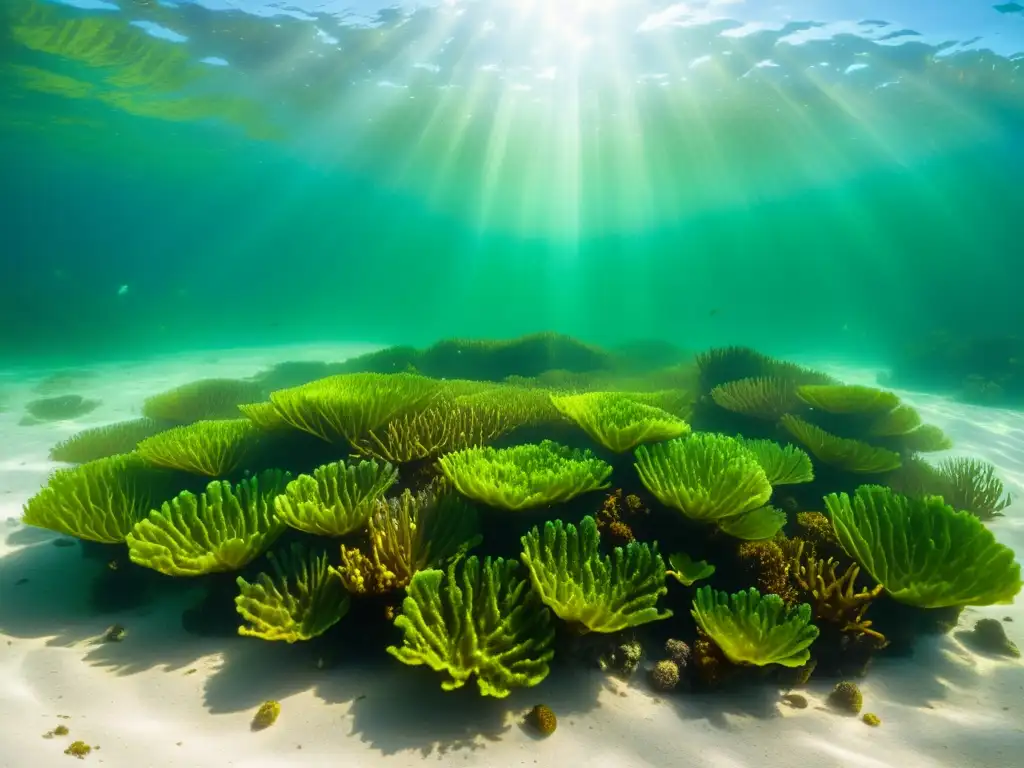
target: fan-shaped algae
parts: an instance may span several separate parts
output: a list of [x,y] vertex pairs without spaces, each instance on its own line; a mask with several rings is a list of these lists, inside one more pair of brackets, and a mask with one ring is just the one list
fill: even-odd
[[805,603],[789,609],[778,595],[762,595],[754,588],[731,595],[713,590],[709,585],[698,590],[694,599],[692,613],[699,627],[721,650],[731,663],[761,666],[776,664],[793,668],[803,666],[810,657],[809,648],[818,636],[820,630],[811,623],[811,606]]
[[481,694],[504,699],[515,687],[533,687],[548,676],[554,633],[550,612],[530,590],[527,581],[516,575],[516,561],[486,558],[482,562],[475,556],[451,564],[445,572],[433,569],[417,572],[411,582],[395,625],[403,634],[403,645],[389,647],[388,652],[407,665],[426,665],[445,676],[441,686],[445,691],[460,688],[472,677],[476,677]]
[[196,576],[213,572],[239,570],[263,553],[285,529],[285,525],[272,513],[273,494],[279,492],[286,474],[271,472],[244,481],[233,488],[227,481],[212,481],[200,496],[185,491],[138,522],[126,538],[132,562],[172,576]]
[[895,600],[923,608],[938,608],[948,606],[979,606],[1010,603],[1021,589],[1020,565],[1015,560],[1013,551],[999,542],[977,517],[967,512],[957,512],[945,505],[940,497],[913,498],[902,496],[883,486],[860,486],[852,498],[846,494],[831,494],[824,498],[838,538],[843,547]]
[[343,617],[348,611],[350,599],[341,582],[332,572],[326,555],[308,551],[303,545],[294,542],[290,549],[266,554],[273,568],[273,574],[261,572],[254,583],[250,583],[240,576],[236,579],[241,593],[235,598],[236,610],[248,624],[238,629],[240,635],[258,637],[265,640],[292,642],[308,640],[323,633]]
[[552,395],[552,402],[559,411],[578,425],[594,440],[610,450],[619,453],[627,451],[642,443],[655,442],[679,437],[689,433],[690,427],[686,422],[661,409],[640,403],[621,393],[609,392],[592,392],[565,396]]
[[363,528],[374,510],[375,503],[397,480],[398,472],[390,463],[365,460],[355,464],[336,462],[319,467],[310,475],[302,474],[289,483],[284,493],[275,499],[276,516],[291,527],[309,533],[327,536],[343,536]]
[[578,527],[558,521],[548,521],[542,530],[535,527],[522,538],[523,550],[521,558],[529,572],[534,590],[559,618],[588,631],[609,633],[670,617],[671,611],[659,612],[656,606],[658,598],[666,593],[665,565],[656,547],[631,541],[626,547],[616,547],[611,555],[602,557],[599,551],[599,534],[594,518],[586,516]]
[[596,458],[591,452],[572,449],[544,439],[540,444],[527,444],[499,450],[490,447],[474,448],[445,455],[439,461],[441,469],[458,491],[467,497],[495,507],[516,510],[548,505],[567,501],[583,493],[608,487],[607,479],[612,471],[611,466]]
[[771,496],[772,488],[755,454],[736,439],[712,433],[696,433],[690,437],[637,448],[636,467],[642,482],[663,504],[679,510],[693,520],[711,522],[749,512],[764,505]]

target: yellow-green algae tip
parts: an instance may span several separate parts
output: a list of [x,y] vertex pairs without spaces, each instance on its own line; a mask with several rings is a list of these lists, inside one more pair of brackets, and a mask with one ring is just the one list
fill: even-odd
[[255,731],[262,730],[274,724],[279,716],[281,708],[279,702],[272,700],[268,700],[263,703],[256,712],[251,724],[251,728]]
[[876,727],[881,724],[881,720],[876,714],[872,713],[865,713],[862,718],[862,721],[866,724],[872,727]]
[[829,697],[829,703],[835,708],[855,715],[860,713],[863,705],[863,696],[856,684],[848,681],[837,683]]
[[80,740],[72,742],[64,752],[64,754],[76,757],[83,760],[85,756],[91,753],[92,747]]
[[537,704],[530,712],[527,716],[526,721],[536,732],[543,736],[549,736],[554,733],[557,728],[557,717],[551,708],[542,704]]

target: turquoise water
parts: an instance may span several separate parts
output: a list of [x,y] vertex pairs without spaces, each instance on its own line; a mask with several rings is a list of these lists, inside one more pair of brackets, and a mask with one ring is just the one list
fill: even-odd
[[366,0],[323,2],[88,0],[72,3],[8,0],[0,11],[0,204],[3,223],[0,353],[8,360],[122,357],[172,350],[331,340],[424,344],[446,336],[509,336],[550,328],[608,346],[634,338],[660,338],[691,349],[736,342],[772,352],[879,361],[929,333],[951,328],[964,337],[1024,328],[1020,300],[1020,213],[1023,209],[1024,8],[988,2],[692,2],[509,0],[390,4]]

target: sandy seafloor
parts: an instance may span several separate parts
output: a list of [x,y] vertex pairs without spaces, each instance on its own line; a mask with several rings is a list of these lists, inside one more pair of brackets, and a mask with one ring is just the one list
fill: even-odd
[[[284,348],[189,355],[98,368],[74,387],[76,393],[103,401],[98,409],[76,421],[19,427],[24,402],[37,396],[31,389],[48,371],[0,375],[5,408],[0,422],[0,768],[67,766],[66,746],[75,738],[100,747],[84,760],[120,768],[297,767],[394,768],[437,762],[470,767],[554,766],[591,768],[799,766],[1002,768],[1019,763],[1024,752],[1024,661],[978,655],[963,644],[957,634],[921,640],[913,657],[878,661],[860,683],[867,711],[878,713],[884,723],[878,729],[830,711],[824,703],[833,681],[811,682],[808,709],[790,709],[770,687],[720,694],[656,696],[640,676],[628,684],[595,671],[550,677],[540,688],[516,692],[504,701],[480,699],[473,684],[456,693],[443,692],[434,673],[385,661],[371,668],[338,662],[322,670],[303,648],[239,637],[199,637],[181,629],[180,614],[199,594],[194,592],[111,615],[95,616],[88,607],[89,584],[103,564],[84,559],[77,547],[55,546],[58,535],[20,525],[21,507],[57,466],[46,458],[51,445],[79,429],[138,416],[144,397],[196,378],[249,375],[277,361],[293,359],[337,360],[366,350],[365,346]],[[954,452],[993,461],[1009,491],[1024,500],[1024,414],[962,405],[933,396],[899,393],[956,441]],[[1024,558],[1024,504],[1017,500],[990,529]],[[964,611],[961,629],[983,616],[1011,617],[1007,634],[1024,648],[1024,600],[1014,605]],[[520,725],[524,712],[543,701],[559,715],[559,730],[547,740],[537,739]],[[280,699],[283,712],[274,727],[255,733],[248,727],[256,707],[266,699]],[[102,643],[96,640],[115,621],[128,630],[122,643]],[[873,371],[831,369],[849,382],[874,383]],[[43,734],[63,723],[70,735],[44,740]]]

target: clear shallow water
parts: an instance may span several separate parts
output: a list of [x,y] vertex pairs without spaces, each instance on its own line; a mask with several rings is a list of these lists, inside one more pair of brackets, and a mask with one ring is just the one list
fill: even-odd
[[206,2],[10,0],[0,12],[0,152],[6,171],[0,189],[6,241],[0,320],[22,332],[4,335],[0,349],[12,356],[73,356],[333,338],[421,342],[448,335],[509,335],[552,327],[603,343],[652,336],[691,346],[743,342],[781,353],[824,353],[874,359],[917,335],[954,322],[960,330],[1022,327],[1016,275],[1024,159],[1016,138],[1024,124],[1024,14],[1018,5],[981,2],[554,2],[498,0],[387,5],[376,2]]

